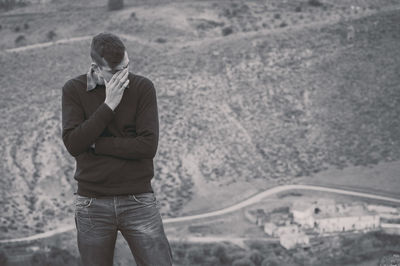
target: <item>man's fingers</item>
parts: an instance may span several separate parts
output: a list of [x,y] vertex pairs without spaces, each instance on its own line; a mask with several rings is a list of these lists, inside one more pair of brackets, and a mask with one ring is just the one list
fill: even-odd
[[124,69],[116,73],[117,75],[116,79],[122,79],[124,75],[128,72],[126,70],[128,69]]
[[114,74],[111,80],[110,81],[110,85],[112,81],[113,82],[113,86],[121,86],[125,80],[127,76],[128,72],[125,71],[125,69]]
[[118,81],[118,85],[121,89],[123,87],[126,81],[128,76],[128,72],[126,72]]
[[115,82],[116,81],[118,76],[120,73],[118,72],[114,74],[110,80],[110,84],[112,82]]
[[129,79],[127,79],[124,83],[122,87],[120,88],[126,88],[126,87],[129,83]]
[[129,72],[128,73],[127,69],[124,70],[126,70],[124,76],[123,74],[123,78],[121,79],[125,80],[128,76]]

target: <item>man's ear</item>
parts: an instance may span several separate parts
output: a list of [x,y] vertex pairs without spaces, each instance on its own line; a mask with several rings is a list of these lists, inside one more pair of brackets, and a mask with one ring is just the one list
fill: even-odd
[[91,66],[93,70],[94,71],[98,73],[99,71],[100,73],[100,68],[99,67],[96,63],[92,62],[91,65]]
[[104,82],[104,78],[100,70],[100,68],[97,64],[92,62],[91,67],[93,72],[93,76],[96,80],[96,83],[101,84],[105,83]]
[[95,75],[99,77],[103,78],[102,73],[100,70],[100,68],[96,63],[92,63],[91,66],[93,70]]

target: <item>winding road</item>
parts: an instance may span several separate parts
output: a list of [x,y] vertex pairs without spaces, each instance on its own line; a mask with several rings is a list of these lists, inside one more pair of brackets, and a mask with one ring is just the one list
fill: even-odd
[[[349,190],[332,188],[320,186],[308,185],[283,185],[268,189],[245,200],[229,207],[220,210],[194,215],[172,218],[163,219],[163,224],[168,224],[181,222],[223,215],[228,213],[233,212],[255,203],[268,196],[281,192],[293,190],[312,190],[326,192],[336,193],[340,194],[387,201],[389,202],[400,203],[400,199],[396,198],[377,195]],[[11,239],[6,239],[0,240],[0,244],[16,243],[21,242],[27,242],[47,238],[55,235],[74,230],[76,225],[69,225],[63,227],[27,237]]]

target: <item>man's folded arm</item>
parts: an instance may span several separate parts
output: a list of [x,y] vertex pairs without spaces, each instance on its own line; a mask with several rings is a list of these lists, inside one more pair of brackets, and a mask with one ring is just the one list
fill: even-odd
[[110,123],[114,116],[114,111],[105,103],[101,104],[95,112],[86,120],[83,108],[80,102],[79,97],[75,90],[71,81],[69,81],[64,86],[62,92],[62,136],[65,147],[71,155],[75,157],[82,153],[87,151],[90,147],[101,134],[108,124]]
[[155,157],[158,145],[159,129],[158,110],[157,106],[156,91],[151,81],[150,83],[140,100],[138,106],[136,120],[136,136],[132,137],[100,137],[95,140],[95,153],[97,154],[115,156],[124,159],[151,159]]

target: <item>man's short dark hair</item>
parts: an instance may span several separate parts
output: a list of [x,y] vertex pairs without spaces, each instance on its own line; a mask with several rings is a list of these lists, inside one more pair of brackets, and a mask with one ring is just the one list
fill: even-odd
[[113,34],[109,33],[100,33],[93,37],[91,45],[91,51],[90,53],[92,60],[100,66],[105,66],[104,62],[102,58],[106,61],[111,69],[114,69],[117,65],[121,63],[122,59],[124,58],[125,48],[124,44],[119,37]]

